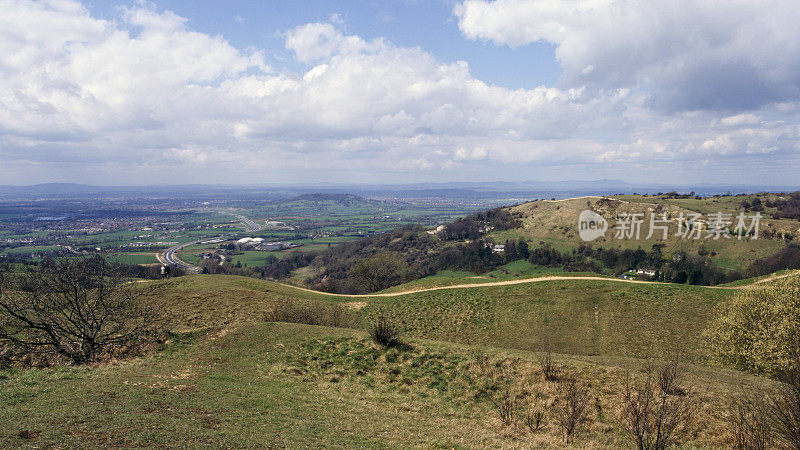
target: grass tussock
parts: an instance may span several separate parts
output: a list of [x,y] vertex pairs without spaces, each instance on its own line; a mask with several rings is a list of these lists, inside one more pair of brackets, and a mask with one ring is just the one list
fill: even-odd
[[367,328],[367,331],[373,342],[382,347],[387,348],[399,346],[401,344],[400,339],[400,334],[399,329],[384,316],[380,315],[370,323]]
[[[333,338],[308,340],[299,350],[288,355],[282,372],[309,381],[367,387],[381,396],[395,394],[448,405],[458,415],[482,417],[486,432],[498,433],[521,445],[578,446],[600,443],[640,447],[634,433],[626,437],[628,414],[634,411],[646,424],[637,430],[644,433],[641,448],[662,448],[666,444],[690,442],[696,434],[690,421],[689,394],[682,382],[681,373],[675,366],[668,364],[664,368],[627,375],[619,370],[604,370],[556,362],[555,355],[542,354],[551,362],[543,366],[538,358],[525,359],[478,349],[458,351],[434,350],[425,345],[375,346],[372,339]],[[665,437],[652,446],[647,443],[652,431],[660,430]],[[655,416],[662,417],[670,423],[650,423]],[[557,366],[558,376],[545,376]],[[636,408],[631,410],[631,402],[638,402]],[[728,438],[717,437],[717,444]],[[673,411],[679,420],[673,420]]]

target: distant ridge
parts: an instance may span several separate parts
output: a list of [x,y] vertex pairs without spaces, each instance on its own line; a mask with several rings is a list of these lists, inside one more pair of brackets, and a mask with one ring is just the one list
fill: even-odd
[[349,184],[321,183],[310,185],[222,185],[200,184],[170,185],[108,186],[55,182],[24,186],[0,185],[0,198],[85,198],[142,197],[155,198],[190,197],[206,200],[234,195],[240,198],[260,198],[265,200],[286,199],[305,196],[338,195],[351,195],[362,199],[395,197],[420,198],[436,197],[453,198],[563,198],[587,195],[604,195],[640,193],[652,193],[676,191],[686,193],[693,191],[702,196],[728,193],[785,192],[797,191],[800,187],[771,186],[724,185],[702,184],[693,186],[657,184],[641,185],[615,179],[540,181],[440,182],[397,184]]

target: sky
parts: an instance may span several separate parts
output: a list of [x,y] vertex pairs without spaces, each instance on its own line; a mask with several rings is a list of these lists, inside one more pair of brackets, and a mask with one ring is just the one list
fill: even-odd
[[0,0],[0,184],[59,182],[116,185],[204,183],[215,184],[410,183],[419,182],[619,179],[633,183],[800,186],[800,10],[793,0],[398,0],[392,1],[176,0],[148,1]]

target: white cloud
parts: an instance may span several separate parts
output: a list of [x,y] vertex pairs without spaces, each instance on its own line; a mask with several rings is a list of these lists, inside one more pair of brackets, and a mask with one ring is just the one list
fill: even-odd
[[725,126],[732,127],[744,125],[753,125],[757,124],[761,122],[761,118],[755,114],[749,113],[742,113],[736,115],[725,117],[720,120],[720,123]]
[[[51,167],[52,173],[106,177],[95,182],[118,182],[123,175],[130,182],[199,182],[198,174],[213,182],[350,180],[387,181],[439,170],[478,174],[484,178],[505,177],[508,166],[524,177],[524,168],[601,164],[616,168],[624,164],[671,163],[694,167],[693,158],[726,155],[726,164],[735,166],[736,159],[778,154],[792,161],[798,154],[797,102],[786,101],[774,110],[718,112],[708,111],[664,113],[653,108],[648,93],[626,82],[596,90],[581,83],[567,86],[514,89],[490,85],[474,77],[465,61],[444,62],[420,48],[399,47],[384,39],[367,40],[347,33],[333,23],[311,23],[285,32],[285,45],[306,68],[304,74],[293,76],[274,71],[259,51],[237,49],[223,38],[193,31],[184,19],[146,3],[124,10],[112,22],[94,18],[79,3],[1,0],[0,51],[0,176],[21,183]],[[586,60],[577,65],[581,77],[608,76],[607,63]],[[548,25],[541,34],[567,41],[559,27]],[[530,37],[527,31],[513,41],[523,45]],[[577,2],[585,9],[604,3]],[[550,9],[559,12],[561,3],[548,3]]]
[[652,93],[651,102],[657,107],[668,110],[725,109],[755,108],[779,101],[797,100],[800,96],[800,10],[795,0],[575,0],[567,1],[545,0],[465,0],[454,8],[462,33],[467,37],[515,47],[535,42],[555,43],[555,54],[563,69],[562,82],[568,85],[586,85],[601,89],[637,86]]

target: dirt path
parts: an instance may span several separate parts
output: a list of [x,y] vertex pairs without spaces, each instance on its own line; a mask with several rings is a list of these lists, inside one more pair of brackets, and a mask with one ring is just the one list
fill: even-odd
[[[590,280],[625,283],[648,284],[655,284],[667,286],[672,285],[669,283],[612,278],[593,276],[546,276],[542,277],[479,283],[462,284],[427,288],[413,289],[397,292],[369,294],[338,294],[319,291],[290,285],[282,283],[277,283],[284,286],[298,290],[311,293],[329,296],[351,298],[394,297],[417,293],[444,290],[451,290],[513,285],[526,284],[550,281],[571,280]],[[696,286],[709,289],[725,289],[730,290],[745,289],[751,286],[799,274],[800,271],[794,271],[786,274],[771,276],[748,285],[738,286]]]

